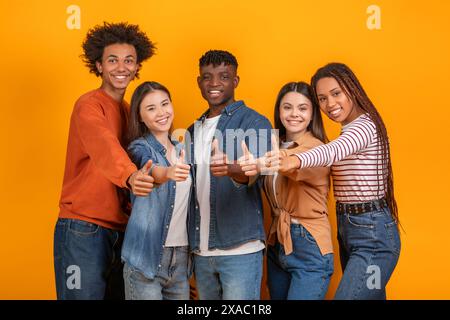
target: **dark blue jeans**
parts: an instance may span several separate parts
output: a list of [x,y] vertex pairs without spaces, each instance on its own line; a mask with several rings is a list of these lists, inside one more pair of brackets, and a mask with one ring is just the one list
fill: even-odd
[[54,262],[57,296],[58,300],[79,300],[124,299],[123,267],[120,252],[123,240],[123,232],[113,230],[80,220],[59,218],[57,222],[54,235]]
[[399,258],[401,245],[396,221],[392,217],[388,208],[382,208],[378,210],[360,214],[350,214],[346,213],[337,215],[338,225],[338,235],[341,263],[343,270],[343,275],[335,295],[335,299],[355,300],[359,299],[366,300],[381,299],[386,299],[386,293],[385,288],[396,265]]
[[268,286],[270,294],[272,300],[320,300],[324,299],[327,292],[330,280],[334,270],[332,253],[322,255],[318,246],[315,240],[309,232],[300,224],[291,224],[291,235],[293,247],[293,252],[288,255],[285,254],[283,246],[277,241],[275,246],[268,246],[267,257]]

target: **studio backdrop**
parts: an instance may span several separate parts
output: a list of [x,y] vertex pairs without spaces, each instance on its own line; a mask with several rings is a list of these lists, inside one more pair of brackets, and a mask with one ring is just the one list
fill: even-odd
[[[232,52],[238,58],[240,83],[235,96],[273,121],[273,108],[277,92],[288,81],[309,81],[315,70],[328,62],[343,62],[353,69],[385,121],[390,138],[395,187],[401,225],[402,250],[398,265],[387,288],[389,299],[450,299],[450,213],[448,201],[450,197],[450,95],[450,18],[450,2],[442,0],[417,1],[403,0],[325,0],[321,1],[287,0],[269,1],[237,0],[219,1],[87,0],[23,1],[3,0],[0,4],[1,109],[0,124],[1,153],[0,186],[1,190],[0,249],[0,299],[52,299],[56,298],[53,265],[53,237],[63,176],[70,115],[75,101],[82,94],[99,86],[100,80],[88,71],[80,59],[82,42],[88,29],[104,22],[127,22],[139,25],[157,45],[157,54],[144,64],[138,79],[131,83],[126,94],[128,102],[135,87],[143,81],[153,80],[162,83],[171,90],[175,111],[174,128],[187,128],[207,107],[196,84],[199,57],[208,49],[223,49]],[[329,204],[335,250],[335,270],[327,297],[332,299],[341,275],[338,254],[334,200],[331,194]],[[339,136],[340,125],[325,119],[325,125],[329,138]],[[267,287],[263,285],[263,298],[268,298]]]

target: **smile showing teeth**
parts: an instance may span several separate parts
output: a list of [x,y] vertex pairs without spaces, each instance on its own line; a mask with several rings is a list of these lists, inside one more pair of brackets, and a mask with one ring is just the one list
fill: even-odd
[[341,112],[342,108],[340,108],[333,110],[329,111],[329,114],[335,117],[336,116]]
[[169,118],[166,118],[156,121],[157,123],[163,125],[167,124]]
[[208,91],[208,92],[211,97],[216,97],[220,95],[221,93],[221,91],[217,90],[212,90]]
[[123,80],[127,78],[127,76],[125,75],[117,75],[113,77],[119,80]]

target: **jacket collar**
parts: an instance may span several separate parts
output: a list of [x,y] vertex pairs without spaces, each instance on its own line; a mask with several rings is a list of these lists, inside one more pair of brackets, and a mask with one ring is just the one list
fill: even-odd
[[[144,137],[146,141],[150,144],[150,146],[160,153],[164,154],[164,156],[167,152],[166,148],[158,141],[152,133],[147,133]],[[178,141],[170,139],[173,145],[178,149],[177,147],[179,143]]]
[[294,141],[294,143],[288,148],[291,149],[304,146],[306,144],[312,139],[314,138],[314,137],[310,131],[307,131],[307,132]]
[[[227,116],[231,116],[234,112],[240,108],[240,107],[245,106],[244,102],[241,100],[237,100],[239,101],[236,101],[227,106],[222,110],[221,115],[226,114]],[[209,109],[208,109],[196,120],[202,122],[205,120],[209,113]]]

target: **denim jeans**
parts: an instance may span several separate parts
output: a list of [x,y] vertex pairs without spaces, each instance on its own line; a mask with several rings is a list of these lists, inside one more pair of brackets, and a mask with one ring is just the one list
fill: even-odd
[[388,208],[382,208],[378,210],[360,214],[338,214],[338,238],[339,242],[341,263],[343,270],[343,275],[335,295],[335,299],[349,299],[353,300],[360,299],[366,300],[379,299],[386,299],[386,293],[385,288],[398,261],[401,247],[397,223],[392,217]]
[[267,261],[267,272],[268,286],[271,299],[276,300],[321,300],[325,297],[334,268],[334,261],[332,253],[322,255],[318,246],[312,235],[300,224],[291,224],[290,228],[293,247],[293,252],[288,255],[285,254],[284,247],[277,241],[274,246],[268,246]]
[[54,235],[54,262],[57,296],[61,300],[91,300],[114,299],[124,299],[123,268],[120,258],[120,252],[123,239],[123,232],[113,230],[91,223],[79,220],[59,218],[56,224]]
[[189,286],[189,251],[187,246],[185,247],[165,247],[163,250],[163,255],[160,266],[155,277],[151,279],[146,278],[143,273],[137,270],[127,263],[125,263],[123,276],[125,281],[125,294],[127,300],[189,300],[190,287]]
[[200,300],[260,300],[260,293],[262,274],[263,250],[254,253],[239,255],[217,256],[203,256],[195,255],[194,262],[194,270],[198,295]]

